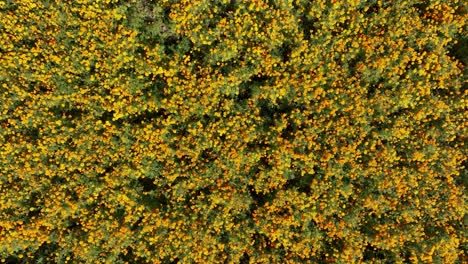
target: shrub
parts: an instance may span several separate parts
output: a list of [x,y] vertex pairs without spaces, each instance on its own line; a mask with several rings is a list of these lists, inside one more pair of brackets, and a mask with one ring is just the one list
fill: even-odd
[[0,1],[0,101],[0,112],[0,258],[7,262],[46,263],[84,262],[89,263],[219,263],[294,263],[412,262],[461,263],[466,256],[466,145],[466,53],[466,7],[459,1],[304,1],[176,0],[26,1]]

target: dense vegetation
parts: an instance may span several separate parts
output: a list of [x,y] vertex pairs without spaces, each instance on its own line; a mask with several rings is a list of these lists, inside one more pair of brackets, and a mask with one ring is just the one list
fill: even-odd
[[345,0],[98,0],[3,0],[0,4],[0,261],[14,263],[346,263],[362,262],[377,263],[460,263],[467,258],[467,150],[465,142],[468,135],[466,73],[467,54],[466,3],[456,0]]

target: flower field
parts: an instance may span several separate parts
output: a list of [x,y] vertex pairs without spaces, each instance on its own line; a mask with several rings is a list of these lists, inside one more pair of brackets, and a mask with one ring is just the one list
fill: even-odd
[[453,0],[42,0],[0,0],[0,263],[465,263],[468,257],[467,174],[468,96],[466,72],[468,48],[466,2]]

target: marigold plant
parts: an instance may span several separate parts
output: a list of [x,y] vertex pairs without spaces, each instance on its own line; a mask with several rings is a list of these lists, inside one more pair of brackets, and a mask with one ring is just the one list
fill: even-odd
[[9,0],[0,1],[0,261],[10,263],[462,263],[467,257],[467,148],[466,29],[467,25],[466,2],[455,0],[315,0]]

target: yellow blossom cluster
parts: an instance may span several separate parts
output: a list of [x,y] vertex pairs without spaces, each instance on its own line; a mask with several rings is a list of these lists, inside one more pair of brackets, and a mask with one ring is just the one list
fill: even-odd
[[466,5],[457,0],[345,0],[95,0],[0,1],[0,261],[11,263],[444,263],[463,263],[467,253],[466,225],[467,103],[465,60],[456,49],[462,49],[467,24]]

